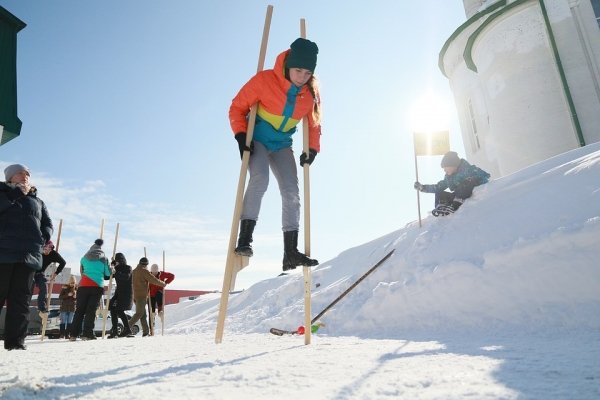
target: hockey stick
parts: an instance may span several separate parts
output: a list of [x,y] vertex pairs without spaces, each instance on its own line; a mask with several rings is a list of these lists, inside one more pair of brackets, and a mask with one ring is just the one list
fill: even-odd
[[[306,326],[310,326],[311,329],[307,329],[303,327],[305,332],[312,331],[312,327],[323,315],[333,307],[370,274],[374,271],[381,265],[394,253],[395,249],[393,249],[388,253],[378,262],[372,267],[355,282],[326,307],[310,321],[310,324],[306,324]],[[284,334],[302,334],[298,331],[287,331],[275,328],[271,328],[270,332],[276,335],[281,336]],[[323,324],[318,323],[317,326],[322,326]]]

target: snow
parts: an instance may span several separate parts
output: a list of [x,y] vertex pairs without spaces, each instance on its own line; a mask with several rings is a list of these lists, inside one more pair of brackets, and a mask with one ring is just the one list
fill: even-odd
[[[223,342],[215,345],[214,336],[219,299],[218,293],[166,307],[167,328],[164,336],[81,342],[28,338],[28,351],[2,351],[0,359],[0,394],[3,399],[89,399],[136,398],[269,399],[283,397],[293,399],[600,399],[600,224],[600,143],[574,150],[477,188],[474,194],[456,214],[444,218],[424,217],[422,227],[415,221],[398,230],[344,252],[313,269],[313,316],[322,310],[393,248],[393,255],[320,319],[325,325],[314,335],[310,346],[299,336],[276,337],[268,333],[269,328],[296,329],[303,321],[302,272],[259,282],[241,293],[231,295]],[[423,195],[421,204],[428,204],[431,199]]]

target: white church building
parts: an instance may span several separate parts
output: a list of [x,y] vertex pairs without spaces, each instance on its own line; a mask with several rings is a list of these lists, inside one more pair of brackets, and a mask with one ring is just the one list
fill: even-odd
[[439,67],[448,79],[454,96],[467,159],[489,172],[496,178],[503,176],[566,151],[600,141],[600,0],[463,0],[467,20],[449,37],[440,52]]

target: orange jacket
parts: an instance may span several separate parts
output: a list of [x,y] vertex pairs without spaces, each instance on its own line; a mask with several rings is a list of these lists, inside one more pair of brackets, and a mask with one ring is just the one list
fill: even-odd
[[233,100],[229,112],[230,124],[234,133],[247,132],[248,126],[247,117],[252,106],[258,102],[257,116],[261,119],[269,123],[274,129],[282,134],[290,134],[294,132],[297,124],[306,116],[308,117],[309,131],[309,147],[319,152],[320,144],[321,126],[315,122],[312,116],[312,111],[315,100],[306,85],[301,88],[296,97],[295,106],[290,118],[284,115],[288,92],[293,84],[285,78],[285,59],[290,50],[289,49],[278,55],[274,68],[259,72],[244,85]]

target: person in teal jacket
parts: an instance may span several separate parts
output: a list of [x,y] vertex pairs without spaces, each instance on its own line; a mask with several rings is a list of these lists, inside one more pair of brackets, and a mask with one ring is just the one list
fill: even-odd
[[418,181],[414,183],[414,188],[422,192],[429,193],[435,193],[435,209],[431,212],[435,216],[444,216],[455,212],[464,202],[467,198],[471,197],[474,187],[487,183],[490,177],[490,174],[461,158],[459,158],[457,153],[453,151],[449,151],[442,157],[441,166],[445,172],[444,178],[436,184],[422,184]]
[[81,334],[81,340],[95,340],[94,327],[95,317],[104,289],[104,280],[110,279],[111,272],[108,260],[101,248],[104,243],[102,239],[97,239],[80,261],[81,265],[81,279],[77,291],[77,297],[76,308],[71,329],[70,340],[73,341]]

